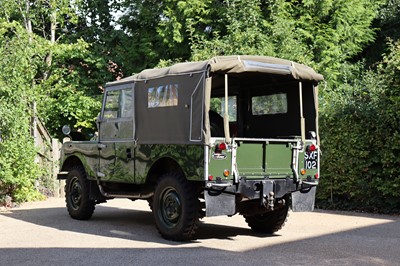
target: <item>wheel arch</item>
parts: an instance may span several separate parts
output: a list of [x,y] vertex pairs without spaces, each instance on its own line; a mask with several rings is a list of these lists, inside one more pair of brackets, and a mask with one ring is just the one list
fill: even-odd
[[[71,171],[74,167],[79,166],[83,168],[85,170],[87,178],[90,180],[92,180],[95,178],[95,174],[91,168],[87,163],[85,159],[77,155],[72,155],[68,157],[67,157],[62,164],[60,171],[63,172],[67,172]],[[60,179],[64,179],[66,178],[62,178]]]
[[170,157],[162,157],[152,164],[147,174],[147,183],[155,185],[160,177],[164,175],[165,174],[170,173],[172,172],[182,174],[186,179],[186,174],[183,169],[178,162],[174,159]]
[[63,163],[60,171],[63,172],[67,172],[62,174],[58,174],[58,179],[67,179],[68,173],[69,172],[73,170],[73,169],[77,167],[81,169],[85,172],[84,173],[87,179],[88,179],[90,200],[94,200],[103,202],[105,199],[103,195],[101,193],[97,185],[96,179],[94,178],[94,174],[88,166],[83,162],[86,162],[79,157],[74,155],[67,157]]
[[61,171],[70,171],[73,167],[77,166],[81,166],[84,167],[84,166],[80,158],[76,156],[69,156],[63,163],[61,169]]

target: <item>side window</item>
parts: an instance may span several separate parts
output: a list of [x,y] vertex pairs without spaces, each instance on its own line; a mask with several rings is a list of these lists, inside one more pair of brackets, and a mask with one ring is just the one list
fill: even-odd
[[275,94],[261,96],[258,96],[252,97],[252,115],[265,115],[280,114],[284,114],[288,112],[287,94],[285,93],[279,93]]
[[107,91],[103,117],[105,120],[112,119],[132,117],[133,113],[132,89],[130,88],[120,90],[115,90]]
[[120,92],[119,90],[116,90],[112,91],[107,91],[106,98],[105,106],[104,108],[103,119],[116,119],[118,116],[119,104],[118,104]]
[[168,84],[166,85],[160,85],[162,86],[148,88],[148,108],[167,107],[174,106],[178,106],[178,84]]
[[129,89],[125,89],[121,90],[119,104],[119,109],[120,113],[119,117],[125,118],[134,116],[133,115],[133,106],[132,91],[129,87]]
[[[210,111],[216,112],[217,113],[222,117],[224,116],[225,112],[225,97],[219,97],[215,98],[211,98],[210,105]],[[232,122],[236,122],[237,120],[237,97],[235,96],[229,96],[228,99],[228,109],[229,121]]]

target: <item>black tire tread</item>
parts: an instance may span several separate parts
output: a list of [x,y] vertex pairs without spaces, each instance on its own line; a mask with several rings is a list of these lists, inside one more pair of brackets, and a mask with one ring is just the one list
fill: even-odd
[[[152,206],[154,217],[156,221],[156,226],[158,231],[164,238],[168,240],[179,241],[187,241],[193,239],[198,227],[198,210],[199,206],[196,187],[191,183],[185,179],[184,175],[177,173],[167,173],[160,178],[156,188],[154,199]],[[176,189],[182,192],[182,201],[184,202],[182,207],[183,209],[182,219],[180,223],[179,228],[171,229],[163,228],[162,224],[158,220],[157,214],[158,208],[158,190],[162,189],[158,187],[164,184],[168,184],[169,182],[176,183],[180,188],[177,187]]]
[[[67,179],[66,185],[65,198],[67,209],[69,214],[73,219],[82,220],[87,220],[91,218],[94,212],[96,203],[95,201],[90,199],[90,193],[89,189],[90,185],[89,182],[90,182],[87,178],[85,169],[81,166],[74,166],[69,172]],[[74,210],[68,201],[69,193],[69,185],[70,179],[75,176],[77,176],[81,184],[83,192],[83,197],[81,206],[78,210]]]
[[272,234],[282,229],[284,225],[287,220],[289,208],[288,203],[286,205],[280,208],[270,212],[260,215],[245,215],[245,220],[248,225],[252,230],[256,232],[268,234]]

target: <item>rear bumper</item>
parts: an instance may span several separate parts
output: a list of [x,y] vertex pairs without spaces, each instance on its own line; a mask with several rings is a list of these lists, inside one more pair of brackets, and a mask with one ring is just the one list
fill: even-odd
[[[292,207],[293,211],[312,211],[314,207],[315,197],[315,187],[317,183],[303,182],[298,183],[289,177],[284,179],[248,179],[241,177],[238,184],[230,183],[233,181],[223,182],[207,181],[204,194],[206,203],[206,216],[231,215],[244,210],[242,205],[246,206],[251,205],[254,211],[266,212],[274,208],[277,203],[282,204],[284,198],[288,195],[292,194]],[[288,202],[283,204],[289,204]]]

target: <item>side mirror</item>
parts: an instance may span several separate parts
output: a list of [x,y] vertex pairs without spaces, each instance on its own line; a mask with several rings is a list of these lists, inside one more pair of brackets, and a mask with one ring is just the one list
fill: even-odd
[[65,125],[62,127],[62,131],[64,135],[69,136],[70,132],[71,134],[71,129],[69,125]]
[[71,135],[70,137],[71,129],[69,125],[64,125],[62,128],[62,132],[66,137],[65,136],[62,142],[64,143],[72,140]]

